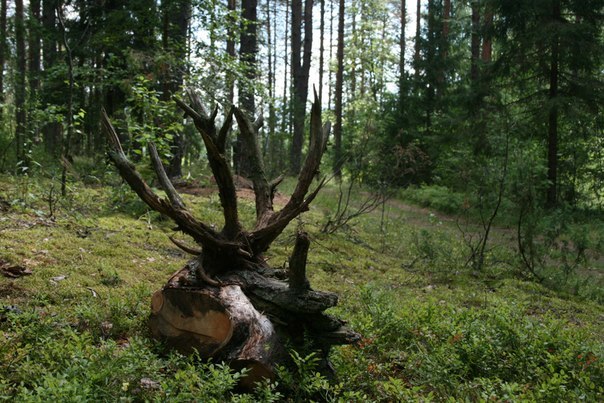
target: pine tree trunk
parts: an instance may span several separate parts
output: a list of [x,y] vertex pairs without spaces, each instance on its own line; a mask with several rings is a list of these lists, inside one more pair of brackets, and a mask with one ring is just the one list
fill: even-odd
[[[289,0],[285,0],[285,26],[284,36],[283,77],[283,86],[281,118],[280,137],[280,149],[284,150],[285,147],[284,142],[287,134],[289,134],[289,127],[291,123],[290,115],[291,109],[291,99],[288,99],[288,88],[291,88],[288,84],[288,77],[291,77],[291,68],[288,56],[288,52],[290,40],[289,36],[290,18],[290,7]],[[283,171],[287,165],[284,153],[283,151],[279,156],[279,170]]]
[[406,0],[401,0],[400,7],[400,21],[399,54],[399,97],[401,100],[405,92],[405,64],[406,42],[406,20],[407,16],[406,11]]
[[[293,120],[293,135],[290,153],[290,174],[296,175],[300,172],[302,157],[302,150],[304,139],[304,133],[306,109],[306,102],[308,95],[308,83],[310,70],[312,43],[312,0],[304,0],[304,9],[302,9],[302,0],[292,0],[291,30],[292,34],[292,58],[291,62],[292,74],[292,85],[293,91],[292,98]],[[302,25],[304,25],[304,38],[302,43]]]
[[[162,101],[169,101],[174,94],[176,94],[183,83],[184,77],[184,66],[187,56],[187,40],[192,8],[192,4],[190,0],[174,2],[169,0],[163,0],[162,5],[162,45],[166,53],[172,55],[171,66],[166,66],[168,76],[163,80],[162,97]],[[174,133],[173,137],[170,143],[171,156],[167,168],[167,173],[170,178],[178,178],[182,176],[182,162],[184,155],[185,141],[184,136],[180,133]]]
[[7,0],[1,0],[0,3],[0,119],[2,119],[4,110],[3,105],[5,101],[4,90],[4,70],[6,61],[7,49]]
[[493,17],[494,19],[493,11],[491,7],[487,5],[487,7],[485,11],[483,28],[482,43],[481,59],[483,63],[487,63],[491,62],[492,58],[492,35]]
[[[41,54],[40,43],[40,10],[40,0],[30,0],[29,6],[30,10],[30,18],[28,22],[29,27],[28,56],[28,70],[30,97],[32,100],[37,98],[39,94],[40,80],[40,58]],[[30,142],[35,143],[39,142],[39,129],[35,123],[31,121],[29,123]]]
[[[242,110],[250,116],[254,116],[255,112],[255,97],[253,84],[257,75],[256,57],[257,51],[257,0],[242,0],[241,5],[240,47],[239,56],[245,72],[246,83],[239,82],[239,102]],[[250,151],[244,145],[244,140],[238,135],[233,151],[234,153],[234,161],[235,169],[238,174],[247,178],[251,175]]]
[[333,169],[334,175],[338,180],[341,180],[342,158],[342,138],[343,92],[344,50],[344,36],[345,14],[345,0],[339,0],[338,27],[338,37],[336,57],[337,63],[335,91],[334,90],[335,106],[335,116],[336,120],[334,128],[334,165]]
[[[330,14],[329,37],[329,60],[331,65],[333,58],[333,36],[334,2],[335,0],[330,0]],[[332,70],[330,67],[328,70],[328,110],[332,110],[332,87],[333,89],[332,82]]]
[[416,9],[416,24],[415,45],[414,64],[415,74],[415,78],[416,86],[419,82],[420,74],[421,54],[420,52],[421,48],[421,1],[417,0]]
[[320,38],[319,71],[319,98],[322,102],[323,98],[323,89],[324,67],[324,55],[325,51],[324,44],[325,22],[325,0],[320,0]]
[[31,19],[29,23],[29,85],[32,95],[37,93],[39,89],[40,59],[40,33],[39,35],[41,19],[40,11],[40,0],[30,0],[30,17]]
[[[42,18],[43,32],[42,39],[44,76],[42,96],[43,94],[43,104],[48,107],[59,101],[56,94],[60,93],[56,80],[52,80],[51,69],[56,66],[57,52],[57,36],[56,11],[58,4],[58,0],[43,0],[42,11]],[[59,156],[62,140],[62,129],[60,123],[56,122],[52,122],[45,125],[42,129],[44,142],[46,151],[51,155],[58,157]]]
[[471,20],[472,24],[471,25],[472,29],[471,34],[471,58],[470,79],[473,84],[477,82],[479,77],[478,62],[480,55],[480,13],[479,4],[477,1],[473,1],[471,5]]
[[25,103],[26,99],[26,82],[25,78],[26,72],[25,35],[24,13],[23,0],[15,0],[15,31],[16,53],[15,86],[15,97],[16,129],[15,133],[16,149],[16,159],[23,164],[22,167],[27,167],[29,164],[27,160],[27,143],[26,132],[27,124],[26,107]]
[[[558,107],[556,104],[558,96],[559,64],[559,38],[557,33],[553,35],[551,46],[550,74],[549,81],[549,91],[548,95],[550,106],[548,120],[548,166],[547,177],[549,182],[546,201],[548,207],[552,208],[556,206],[557,202],[557,181],[558,159]],[[552,16],[554,21],[558,22],[561,17],[560,0],[554,0],[552,11]]]

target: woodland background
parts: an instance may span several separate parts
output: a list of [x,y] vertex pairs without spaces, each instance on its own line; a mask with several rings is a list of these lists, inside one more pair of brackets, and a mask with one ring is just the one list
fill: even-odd
[[[187,89],[195,90],[206,105],[219,104],[221,113],[234,103],[249,115],[265,117],[259,140],[269,176],[297,175],[307,150],[310,101],[316,89],[325,120],[333,122],[332,134],[320,173],[331,178],[315,209],[304,219],[318,252],[311,280],[350,297],[340,311],[365,337],[361,347],[336,351],[336,367],[349,376],[336,386],[314,375],[312,357],[298,357],[299,375],[284,373],[280,380],[286,391],[267,385],[255,397],[335,400],[468,398],[473,399],[602,399],[604,379],[602,327],[603,277],[604,101],[604,0],[433,0],[416,2],[379,0],[257,0],[0,1],[0,205],[2,213],[0,267],[34,267],[43,260],[50,271],[1,284],[3,334],[0,397],[70,396],[77,399],[152,398],[213,396],[214,391],[242,400],[233,390],[237,376],[217,364],[200,364],[182,357],[162,357],[151,342],[141,338],[148,289],[139,282],[145,271],[126,267],[149,258],[158,260],[149,281],[156,285],[174,267],[164,259],[166,247],[147,230],[168,225],[130,196],[110,165],[100,116],[103,107],[115,125],[129,158],[149,175],[147,142],[155,141],[173,183],[196,189],[205,197],[213,185],[201,140],[172,97],[185,98]],[[227,153],[234,172],[244,178],[250,175],[249,157],[237,130],[230,132]],[[113,354],[130,364],[96,378]],[[83,262],[91,249],[103,264],[88,274]],[[110,252],[100,246],[115,234],[127,245]],[[132,250],[133,239],[145,237],[152,246],[142,255]],[[50,342],[68,339],[68,353],[82,358],[74,363]],[[214,218],[217,204],[210,194],[207,206],[195,206]],[[60,247],[63,243],[76,244],[85,251],[74,257]],[[52,353],[37,357],[40,367],[29,361],[43,345]],[[104,296],[101,305],[90,299],[88,287]],[[82,304],[74,313],[61,306],[66,300]],[[286,251],[278,243],[272,258],[278,261]],[[156,384],[143,386],[141,367]],[[67,288],[46,290],[50,280]],[[131,349],[122,350],[120,339],[129,341]],[[39,246],[49,240],[58,250]],[[54,281],[71,269],[68,280]],[[125,298],[144,302],[123,304]]]

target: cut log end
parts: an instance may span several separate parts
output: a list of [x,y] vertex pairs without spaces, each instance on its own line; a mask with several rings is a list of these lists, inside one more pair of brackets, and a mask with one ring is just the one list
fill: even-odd
[[155,293],[152,299],[150,326],[154,337],[165,341],[169,345],[184,353],[198,352],[201,358],[213,358],[227,362],[236,370],[247,369],[247,375],[242,379],[240,387],[249,388],[262,379],[274,377],[274,366],[285,361],[287,354],[270,320],[265,316],[256,310],[238,285],[228,285],[220,288],[210,287],[198,289],[180,289],[167,287]]

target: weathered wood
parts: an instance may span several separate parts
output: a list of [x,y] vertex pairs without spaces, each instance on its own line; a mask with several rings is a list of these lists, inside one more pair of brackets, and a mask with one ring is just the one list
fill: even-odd
[[310,286],[309,282],[306,276],[306,272],[307,256],[310,244],[310,240],[307,233],[303,232],[298,232],[297,234],[295,246],[289,261],[289,285],[293,290],[298,291],[308,290]]
[[274,377],[275,366],[287,360],[287,353],[272,323],[267,317],[257,311],[238,285],[228,285],[223,287],[206,287],[199,289],[191,289],[167,287],[155,293],[152,298],[152,311],[150,319],[150,327],[153,335],[157,338],[163,340],[183,353],[191,353],[195,351],[202,357],[212,357],[229,362],[234,369],[248,369],[247,375],[242,382],[242,386],[250,387],[261,379]]

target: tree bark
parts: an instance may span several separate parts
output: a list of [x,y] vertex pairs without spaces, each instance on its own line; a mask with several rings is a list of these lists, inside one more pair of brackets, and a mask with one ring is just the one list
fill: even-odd
[[16,149],[16,155],[17,161],[21,163],[22,168],[27,168],[29,164],[27,157],[27,144],[26,132],[27,124],[26,107],[25,103],[26,99],[26,84],[25,80],[26,70],[25,39],[24,9],[23,4],[23,0],[15,0],[15,31],[16,53],[15,86],[15,97],[16,129],[15,133]]
[[[333,34],[334,4],[335,0],[330,0],[330,14],[329,37],[329,58],[330,64],[333,59]],[[332,82],[332,70],[330,67],[328,70],[328,110],[332,111],[332,87],[333,89]]]
[[40,0],[30,0],[30,16],[31,20],[29,22],[29,85],[32,96],[36,96],[39,89],[40,59],[40,24],[41,20],[40,9]]
[[[166,67],[167,73],[167,77],[164,78],[162,91],[162,100],[166,102],[170,100],[174,93],[175,95],[183,84],[185,68],[187,57],[187,38],[192,9],[192,4],[190,0],[178,1],[162,0],[162,45],[166,53],[171,55],[170,65]],[[185,139],[181,133],[174,133],[170,146],[171,155],[167,169],[167,173],[170,178],[178,178],[182,176],[182,162],[184,155]]]
[[[56,64],[57,54],[57,38],[56,9],[58,5],[58,0],[43,0],[42,11],[42,18],[43,32],[42,39],[44,76],[42,96],[43,94],[43,104],[47,107],[58,102],[57,96],[60,92],[57,81],[52,79],[51,71]],[[51,155],[58,157],[60,154],[62,139],[62,129],[60,123],[56,122],[52,122],[45,125],[42,129],[44,142],[46,151]]]
[[473,84],[476,84],[479,78],[478,61],[480,57],[480,13],[479,4],[477,1],[473,1],[471,5],[471,23],[472,21],[471,28],[472,28],[471,35],[471,58],[470,79]]
[[[235,44],[235,22],[233,17],[232,19],[232,15],[236,9],[236,0],[227,0],[227,9],[229,13],[229,18],[227,18],[227,29],[226,52],[232,62],[236,61]],[[226,83],[227,81],[227,99],[231,105],[234,103],[234,89],[235,79],[232,73],[227,72]]]
[[343,162],[342,145],[343,101],[343,87],[344,55],[344,34],[345,12],[345,0],[339,0],[338,27],[338,38],[336,56],[337,64],[335,89],[334,93],[335,111],[335,115],[336,121],[334,127],[334,163],[333,172],[336,179],[341,180],[342,173],[341,171]]
[[[241,33],[240,40],[240,61],[243,65],[246,82],[239,82],[239,101],[241,109],[250,117],[254,117],[255,111],[254,81],[257,75],[256,57],[257,53],[257,0],[242,0],[241,5],[241,24],[240,29]],[[251,174],[250,157],[250,151],[245,148],[244,142],[240,135],[238,135],[234,149],[235,171],[242,176],[247,177]]]
[[[291,45],[292,57],[291,61],[292,75],[292,82],[293,136],[290,151],[290,174],[295,175],[299,174],[302,157],[302,148],[304,140],[304,124],[306,108],[306,102],[308,95],[308,84],[311,60],[312,40],[312,0],[304,0],[304,9],[302,9],[302,0],[292,0],[291,25],[292,47]],[[302,19],[304,23],[304,40],[302,44]]]
[[[291,77],[291,67],[288,62],[288,49],[290,40],[288,36],[290,24],[290,9],[289,0],[285,0],[285,21],[284,44],[283,69],[283,86],[281,120],[281,125],[280,129],[281,133],[280,140],[281,144],[283,144],[284,139],[289,132],[289,128],[291,124],[290,113],[291,115],[291,99],[288,99],[288,81],[288,77]],[[283,171],[287,166],[284,154],[283,152],[279,157],[279,170]],[[279,147],[283,150],[285,147]],[[288,66],[290,67],[288,72]]]
[[421,0],[417,0],[416,9],[416,24],[415,47],[414,62],[415,76],[415,80],[416,84],[419,83],[420,73],[421,55],[420,50],[421,52]]
[[325,22],[325,0],[320,0],[320,48],[319,53],[320,51],[319,58],[319,98],[322,102],[323,98],[323,89],[324,67],[324,55],[325,51],[324,44]]
[[400,7],[400,34],[399,41],[399,99],[403,99],[402,98],[405,92],[405,63],[406,41],[406,20],[407,16],[406,11],[406,0],[401,0]]
[[7,38],[7,0],[1,0],[0,3],[0,118],[1,120],[4,110],[3,105],[5,101],[4,90],[4,69],[6,60]]
[[68,88],[67,111],[67,135],[64,140],[62,148],[62,161],[63,163],[61,179],[61,193],[64,198],[66,195],[67,166],[67,161],[71,161],[71,144],[73,136],[74,127],[73,122],[73,99],[74,85],[73,60],[72,51],[68,41],[66,29],[63,18],[63,5],[59,4],[56,11],[57,13],[57,20],[59,21],[61,28],[63,40],[63,46],[65,46],[68,69]]
[[483,63],[487,63],[491,62],[492,58],[492,35],[493,17],[494,17],[492,8],[488,4],[485,11],[483,29],[482,40],[482,44],[481,59]]
[[[548,164],[547,177],[549,182],[547,190],[546,203],[549,208],[555,207],[557,203],[557,181],[558,159],[558,108],[557,104],[558,98],[559,70],[559,37],[557,32],[552,37],[551,49],[550,70],[548,100],[549,100],[548,127],[548,155],[547,153]],[[553,21],[557,23],[561,19],[560,0],[554,0],[552,8],[552,15]]]

